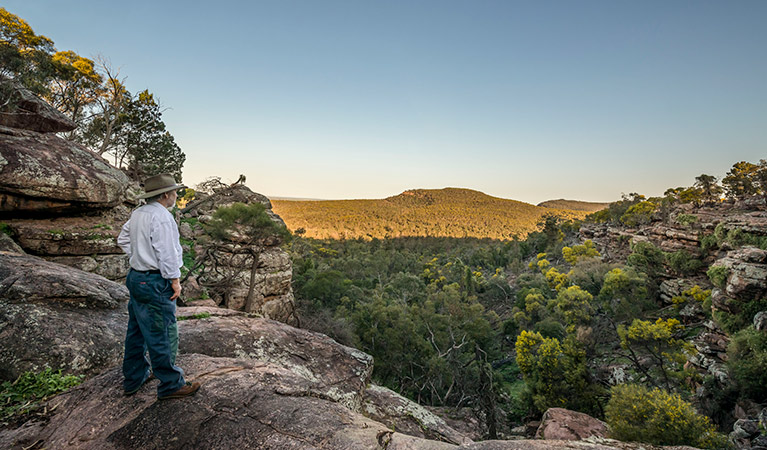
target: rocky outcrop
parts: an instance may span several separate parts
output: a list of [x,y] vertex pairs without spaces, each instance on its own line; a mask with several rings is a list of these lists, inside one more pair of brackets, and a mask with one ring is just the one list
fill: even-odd
[[767,296],[767,250],[763,250],[753,247],[745,247],[740,249],[728,252],[726,257],[718,260],[714,265],[726,267],[728,273],[725,290],[726,297],[743,301],[755,300]]
[[223,187],[215,190],[213,194],[209,195],[201,193],[197,194],[198,198],[193,201],[182,210],[183,214],[189,217],[196,217],[210,215],[218,208],[224,206],[229,206],[235,203],[243,203],[247,204],[256,203],[261,203],[266,209],[267,214],[275,221],[283,225],[285,225],[280,217],[272,211],[272,206],[270,201],[266,196],[254,192],[243,184],[236,183],[233,185]]
[[117,206],[126,200],[126,191],[131,182],[122,172],[82,146],[53,135],[0,127],[0,212],[4,215],[25,213],[49,214],[70,213]]
[[541,423],[536,433],[535,437],[541,439],[580,440],[594,436],[602,438],[608,436],[608,429],[607,424],[586,414],[561,408],[550,408],[544,414],[541,420]]
[[362,411],[365,416],[384,424],[393,430],[413,436],[457,444],[471,443],[472,439],[452,428],[441,418],[422,406],[406,398],[387,388],[371,384],[364,392]]
[[[208,312],[212,317],[198,320],[184,320],[179,322],[179,352],[184,353],[198,353],[219,357],[234,357],[245,360],[266,361],[292,371],[312,381],[317,389],[314,395],[341,403],[353,410],[359,411],[365,386],[372,372],[373,362],[372,357],[358,350],[340,345],[327,336],[295,328],[276,321],[260,318],[251,318],[242,314],[219,316],[216,308],[194,308],[198,312]],[[179,315],[183,315],[185,308],[179,308]]]
[[0,379],[10,380],[29,370],[39,371],[45,367],[60,368],[70,373],[91,375],[120,362],[127,319],[126,308],[128,293],[126,288],[96,275],[19,253],[0,252],[0,339],[3,343],[0,353]]
[[[256,270],[252,272],[254,255],[250,252],[243,252],[239,245],[220,245],[210,246],[200,245],[195,248],[198,260],[204,269],[190,282],[207,290],[207,294],[219,305],[236,310],[245,310],[248,294],[253,286],[253,302],[249,312],[260,314],[268,318],[291,324],[297,324],[295,313],[295,303],[291,286],[292,272],[292,264],[289,255],[280,248],[281,240],[275,236],[263,240],[257,243]],[[262,195],[253,192],[243,184],[235,184],[218,190],[213,194],[194,201],[182,211],[185,218],[190,220],[182,224],[182,233],[195,240],[204,235],[203,225],[209,221],[217,208],[230,205],[236,202],[248,204],[259,203],[265,206],[265,211],[274,222],[284,225],[281,219],[272,212],[270,200]]]
[[0,109],[0,126],[29,130],[44,133],[69,131],[76,129],[76,124],[70,119],[53,107],[17,83],[3,77],[0,81],[4,90],[9,92],[9,102],[12,106]]
[[130,398],[122,395],[122,374],[118,368],[112,369],[49,401],[47,410],[51,411],[45,422],[31,422],[20,428],[0,431],[0,447],[11,449],[31,448],[34,444],[41,448],[102,450],[145,448],[183,449],[188,448],[228,448],[362,450],[366,449],[431,450],[466,449],[489,450],[561,449],[565,448],[598,450],[656,448],[648,445],[628,444],[610,440],[590,441],[487,441],[457,445],[403,434],[329,399],[316,396],[319,383],[278,365],[260,361],[191,354],[179,356],[178,362],[184,369],[188,379],[201,382],[202,386],[195,396],[181,400],[157,401],[155,391],[158,380],[151,381]]

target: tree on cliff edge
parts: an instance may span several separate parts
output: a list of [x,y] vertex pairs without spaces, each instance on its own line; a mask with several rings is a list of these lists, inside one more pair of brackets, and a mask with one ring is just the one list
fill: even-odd
[[101,58],[95,62],[72,51],[57,51],[51,39],[35,33],[28,22],[0,7],[0,110],[9,111],[15,107],[12,93],[15,89],[12,83],[18,83],[54,106],[77,124],[77,129],[62,136],[90,147],[97,154],[113,157],[114,165],[125,170],[136,180],[161,173],[171,173],[179,182],[185,157],[162,121],[162,108],[149,91],[145,90],[134,96],[124,87],[124,79],[117,78],[119,73]]

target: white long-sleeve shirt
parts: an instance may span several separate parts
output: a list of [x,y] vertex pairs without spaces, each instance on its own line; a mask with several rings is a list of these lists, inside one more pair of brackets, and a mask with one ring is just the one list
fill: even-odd
[[163,278],[169,279],[180,278],[180,268],[183,264],[182,253],[177,225],[172,215],[164,206],[157,202],[152,202],[134,210],[129,220],[123,226],[117,240],[118,245],[128,254],[131,268],[141,271],[154,270],[159,270]]

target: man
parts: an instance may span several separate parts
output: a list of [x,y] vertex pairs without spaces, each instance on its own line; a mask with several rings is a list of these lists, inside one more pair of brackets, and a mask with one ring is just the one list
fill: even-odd
[[[152,375],[160,380],[157,395],[160,400],[190,396],[199,389],[200,383],[186,383],[182,369],[174,365],[178,344],[178,334],[175,316],[176,307],[174,301],[181,295],[180,268],[183,264],[177,224],[168,209],[176,203],[178,189],[187,187],[176,183],[170,174],[161,174],[147,179],[144,184],[145,194],[139,197],[147,199],[147,203],[133,211],[129,220],[122,228],[117,240],[119,246],[129,255],[130,269],[126,282],[130,294],[128,327],[126,335],[123,367],[125,395],[133,395]],[[148,349],[152,369],[145,355]]]

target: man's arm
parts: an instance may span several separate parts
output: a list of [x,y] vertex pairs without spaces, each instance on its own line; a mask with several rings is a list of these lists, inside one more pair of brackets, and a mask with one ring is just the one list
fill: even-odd
[[130,240],[130,220],[128,220],[123,226],[118,236],[117,241],[118,246],[130,257],[131,253]]
[[183,263],[182,259],[182,255],[177,253],[177,245],[173,243],[178,241],[179,237],[176,222],[172,220],[162,221],[153,224],[151,235],[152,246],[157,257],[160,272],[163,278],[170,280],[174,293],[171,297],[172,301],[179,297],[181,292],[180,279],[180,268]]

